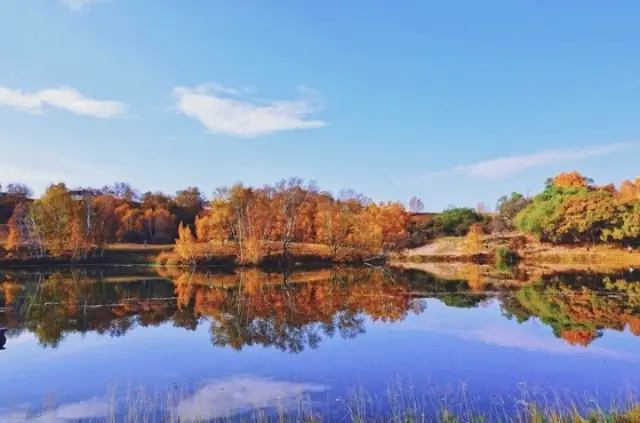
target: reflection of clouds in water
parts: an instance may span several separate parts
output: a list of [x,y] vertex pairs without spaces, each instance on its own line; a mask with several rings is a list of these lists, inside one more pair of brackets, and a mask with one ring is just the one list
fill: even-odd
[[290,409],[302,395],[307,394],[327,391],[329,387],[321,385],[288,382],[257,378],[249,376],[240,376],[225,380],[218,380],[210,382],[196,392],[193,396],[181,400],[174,411],[180,419],[189,420],[196,420],[204,418],[217,418],[229,416],[232,412],[245,412],[257,409],[279,407]]
[[[461,310],[449,319],[445,319],[426,314],[413,321],[409,324],[399,325],[391,329],[426,331],[451,335],[461,339],[480,342],[500,347],[542,352],[552,354],[573,355],[577,354],[603,356],[623,360],[634,360],[639,357],[634,354],[591,345],[587,347],[573,346],[568,344],[565,340],[557,338],[552,335],[540,336],[531,332],[533,322],[528,322],[521,324],[515,322],[503,323],[485,323],[482,318],[474,317],[468,314],[468,310]],[[461,320],[457,318],[465,317]]]
[[516,348],[534,351],[540,351],[555,354],[562,354],[566,355],[581,354],[603,355],[619,359],[633,359],[637,358],[635,355],[619,351],[594,346],[584,347],[580,347],[568,345],[565,340],[552,337],[546,338],[535,336],[517,327],[514,328],[502,325],[491,325],[483,328],[472,330],[466,333],[458,333],[461,338],[480,341],[489,344],[509,348]]
[[94,399],[62,405],[55,409],[50,410],[38,415],[32,416],[26,411],[22,410],[12,411],[5,414],[0,414],[0,423],[20,423],[24,422],[39,423],[60,423],[88,419],[104,418],[109,414],[110,410],[109,404],[106,400]]

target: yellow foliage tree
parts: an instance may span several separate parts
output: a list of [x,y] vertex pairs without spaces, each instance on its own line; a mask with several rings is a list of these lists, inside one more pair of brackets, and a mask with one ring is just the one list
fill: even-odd
[[20,255],[20,249],[22,246],[22,237],[20,229],[18,226],[15,212],[9,220],[9,231],[7,241],[5,247],[8,251],[15,255]]
[[484,228],[482,224],[477,223],[470,226],[469,230],[466,237],[465,243],[465,247],[466,251],[470,254],[476,255],[481,251],[483,243],[482,242],[482,236],[484,232]]
[[197,256],[196,249],[196,243],[191,230],[188,226],[181,223],[178,228],[178,238],[176,242],[175,250],[182,259],[194,264]]
[[33,211],[34,221],[47,249],[52,256],[59,257],[64,255],[74,246],[74,220],[76,220],[77,209],[65,185],[61,183],[49,187],[42,198],[36,201],[33,206]]

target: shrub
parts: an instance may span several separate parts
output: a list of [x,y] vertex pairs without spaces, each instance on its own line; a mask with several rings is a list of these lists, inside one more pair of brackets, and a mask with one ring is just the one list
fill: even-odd
[[496,251],[496,260],[498,265],[512,265],[517,263],[520,258],[517,252],[507,247],[499,247]]
[[511,239],[509,243],[509,249],[514,251],[517,252],[523,250],[527,245],[527,238],[524,236],[516,236]]

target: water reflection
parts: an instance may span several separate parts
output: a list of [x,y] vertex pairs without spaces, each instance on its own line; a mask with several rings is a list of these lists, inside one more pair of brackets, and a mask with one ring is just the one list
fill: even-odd
[[34,423],[61,423],[73,421],[86,421],[108,417],[112,406],[107,400],[103,399],[92,398],[87,400],[73,403],[63,404],[55,408],[39,413],[34,413],[27,409],[14,409],[0,415],[0,423],[8,422],[17,423],[29,422]]
[[[401,322],[410,314],[419,314],[425,311],[425,298],[436,298],[447,307],[474,308],[492,301],[498,302],[504,317],[522,323],[534,318],[551,328],[553,334],[570,346],[586,347],[607,332],[628,330],[635,335],[640,335],[640,284],[636,283],[638,272],[613,274],[585,273],[581,274],[569,273],[542,276],[537,280],[515,283],[511,280],[485,280],[477,269],[471,268],[462,273],[463,279],[440,279],[420,271],[368,268],[335,268],[285,273],[266,273],[255,270],[241,270],[225,273],[172,270],[139,270],[122,274],[82,269],[61,270],[48,272],[1,273],[0,328],[0,348],[25,332],[32,334],[43,347],[56,348],[68,334],[93,332],[114,337],[122,336],[135,327],[150,327],[170,322],[177,328],[194,331],[201,323],[208,324],[211,342],[215,346],[241,350],[247,346],[260,345],[294,353],[319,347],[324,339],[336,336],[350,340],[366,332],[366,320],[388,322]],[[461,328],[439,328],[445,331],[463,333],[476,339],[506,345],[520,338],[512,333],[502,336],[496,329],[483,334],[473,332],[473,325]],[[544,350],[544,342],[528,340],[529,344]]]
[[67,334],[94,332],[115,337],[122,336],[136,326],[155,326],[171,320],[174,326],[193,331],[205,317],[209,322],[212,345],[239,349],[252,345],[262,345],[296,353],[308,348],[317,348],[323,337],[353,338],[364,333],[364,315],[376,320],[394,322],[402,319],[410,312],[422,312],[421,302],[412,296],[410,285],[400,283],[388,272],[378,269],[363,269],[355,270],[333,269],[308,272],[295,272],[288,274],[272,274],[251,270],[222,274],[179,272],[132,276],[107,276],[80,270],[42,274],[4,275],[2,323],[9,328],[9,337],[15,337],[24,331],[34,334],[43,347],[57,347]]
[[231,409],[237,414],[258,409],[276,409],[284,411],[295,409],[299,403],[309,394],[326,392],[329,387],[322,385],[271,380],[250,376],[239,376],[224,380],[210,381],[189,397],[180,399],[173,411],[174,415],[181,421],[200,421],[204,419],[215,419],[228,417]]

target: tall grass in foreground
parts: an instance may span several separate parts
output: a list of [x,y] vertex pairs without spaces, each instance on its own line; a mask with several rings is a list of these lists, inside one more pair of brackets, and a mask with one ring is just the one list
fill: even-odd
[[[327,395],[326,402],[314,400],[306,393],[295,394],[290,397],[274,397],[262,404],[249,404],[251,393],[243,391],[233,392],[213,392],[206,399],[196,393],[188,393],[177,390],[164,394],[150,396],[143,390],[129,393],[119,399],[113,392],[104,400],[93,399],[80,403],[57,405],[49,398],[45,407],[37,413],[21,410],[0,410],[0,421],[60,421],[150,423],[217,422],[276,423],[318,423],[322,422],[387,423],[425,423],[430,422],[463,423],[640,423],[640,404],[634,395],[625,396],[623,400],[614,402],[605,407],[594,398],[579,400],[566,399],[557,394],[550,395],[522,393],[520,397],[507,400],[498,397],[492,398],[490,407],[481,406],[464,388],[443,393],[435,391],[417,392],[411,387],[400,389],[392,385],[382,396],[369,395],[364,389],[356,389],[344,398],[333,399]],[[240,406],[226,410],[220,406],[230,399]],[[80,410],[86,410],[86,418],[81,415]]]

